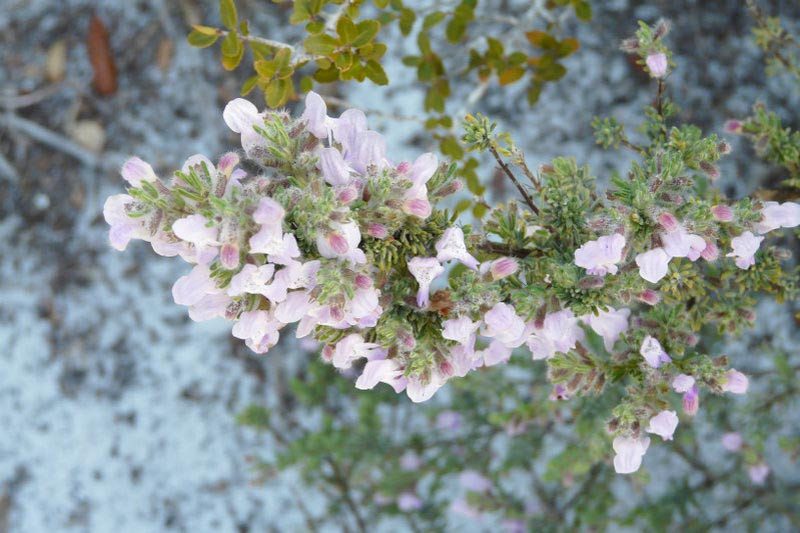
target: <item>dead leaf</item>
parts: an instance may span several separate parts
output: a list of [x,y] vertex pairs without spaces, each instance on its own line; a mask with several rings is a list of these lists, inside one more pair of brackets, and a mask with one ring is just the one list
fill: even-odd
[[91,20],[87,37],[87,48],[90,61],[94,71],[94,75],[93,84],[98,93],[102,95],[109,95],[115,93],[117,89],[117,73],[109,38],[109,33],[101,19],[95,15]]
[[67,49],[66,42],[62,39],[53,43],[48,50],[45,65],[45,73],[48,80],[54,83],[61,81],[65,75],[67,55]]
[[168,38],[164,38],[160,42],[156,52],[156,65],[162,72],[166,72],[170,67],[174,51],[174,45],[172,40]]

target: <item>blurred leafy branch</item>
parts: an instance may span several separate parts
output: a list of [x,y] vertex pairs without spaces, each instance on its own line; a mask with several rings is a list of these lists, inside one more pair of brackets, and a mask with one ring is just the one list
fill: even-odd
[[[476,199],[464,199],[455,207],[458,213],[471,209],[478,219],[486,212],[483,196],[486,191],[477,176],[478,159],[466,157],[457,135],[458,124],[488,90],[492,81],[502,88],[526,82],[524,93],[530,106],[537,102],[545,85],[562,79],[567,71],[563,61],[580,47],[576,38],[560,36],[563,21],[573,13],[579,20],[588,21],[593,14],[588,0],[536,0],[507,15],[496,14],[490,2],[475,0],[435,3],[422,9],[399,0],[316,0],[272,1],[291,7],[290,24],[304,27],[305,37],[292,44],[253,35],[246,20],[238,14],[234,0],[220,0],[220,15],[223,28],[196,25],[187,39],[195,47],[209,47],[220,41],[222,65],[231,71],[242,63],[249,46],[253,73],[243,84],[241,94],[246,95],[257,88],[262,90],[268,107],[279,107],[321,84],[349,81],[387,85],[391,83],[384,67],[388,44],[378,41],[396,28],[404,38],[415,38],[416,52],[402,56],[402,63],[415,71],[417,82],[424,87],[423,114],[418,117],[438,145],[441,154],[459,163],[457,172]],[[467,95],[462,88],[471,86],[472,90]]]

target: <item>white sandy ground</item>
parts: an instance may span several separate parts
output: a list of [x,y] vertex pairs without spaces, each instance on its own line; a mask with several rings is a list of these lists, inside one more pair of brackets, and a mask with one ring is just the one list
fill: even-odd
[[[68,233],[31,229],[19,213],[6,213],[0,225],[0,532],[193,532],[302,531],[302,518],[293,503],[298,482],[290,473],[267,487],[253,486],[246,455],[270,453],[270,442],[234,423],[233,415],[250,402],[274,403],[274,384],[249,371],[241,348],[234,349],[225,322],[193,324],[171,300],[169,287],[189,267],[153,254],[143,244],[134,244],[123,255],[108,248],[100,212],[104,197],[122,190],[122,181],[109,173],[74,168],[61,179],[86,181],[85,210]],[[538,107],[530,112],[522,100],[492,87],[484,102],[493,113],[520,118],[503,123],[527,150],[533,166],[558,155],[574,155],[604,175],[628,158],[594,149],[588,124],[594,114],[615,114],[626,122],[635,122],[640,105],[650,97],[632,80],[624,57],[607,51],[633,27],[602,26],[627,11],[650,20],[658,16],[660,6],[630,10],[625,0],[609,1],[592,25],[580,27],[581,51],[568,61],[569,73],[560,86],[547,88]],[[124,83],[106,118],[113,153],[137,153],[163,169],[179,167],[185,157],[201,150],[214,157],[235,140],[225,134],[216,87],[220,75],[215,53],[192,49],[178,41],[171,68],[165,75],[152,66]],[[109,20],[119,21],[115,39],[133,39],[136,32],[155,24],[179,41],[182,28],[176,5],[154,1],[133,2],[69,0],[63,2],[0,0],[0,29],[36,20],[43,37],[58,29],[70,15],[85,14],[93,5]],[[674,84],[689,87],[683,95],[699,109],[710,104],[704,76],[721,77],[751,73],[761,59],[753,47],[731,38],[722,58],[711,56],[675,76]],[[419,106],[423,94],[412,85],[388,92],[369,86],[347,88],[347,98],[366,107],[402,114]],[[790,94],[786,80],[772,80],[766,89],[751,82],[733,83],[727,101],[714,105],[731,114],[744,114],[755,99]],[[409,146],[417,125],[374,118],[373,126],[385,134],[395,159],[413,157],[420,149]],[[796,337],[787,314],[772,307],[760,308],[759,331],[771,329],[791,348]],[[70,75],[85,80],[89,69],[77,39],[71,54]],[[297,348],[283,346],[270,355],[268,374]],[[388,69],[392,79],[411,79],[396,59]],[[321,496],[303,490],[303,497],[311,508],[322,508]],[[281,27],[265,15],[252,30]],[[738,158],[722,167],[731,174],[744,165]],[[794,95],[776,99],[790,109],[798,100]],[[727,116],[717,115],[710,126],[719,131]],[[747,180],[731,180],[741,195]],[[9,75],[7,79],[24,89],[24,80]],[[185,109],[179,117],[170,112],[178,105]],[[660,457],[656,446],[647,462]],[[482,526],[461,524],[465,532]],[[70,258],[69,265],[59,261],[61,254]],[[731,348],[731,357],[745,356]]]

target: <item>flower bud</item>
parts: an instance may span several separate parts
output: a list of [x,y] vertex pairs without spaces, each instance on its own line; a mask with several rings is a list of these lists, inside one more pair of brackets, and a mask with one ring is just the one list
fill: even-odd
[[604,286],[604,278],[600,276],[587,276],[579,280],[578,284],[577,284],[579,288],[584,289],[595,289],[600,288]]
[[639,43],[638,39],[634,38],[629,38],[622,41],[620,46],[621,50],[627,53],[633,53],[638,51],[640,43]]
[[433,196],[443,198],[450,195],[458,192],[463,189],[463,182],[459,180],[453,180],[437,190],[433,194]]
[[730,153],[732,149],[731,145],[727,142],[725,141],[721,141],[723,142],[718,143],[717,148],[718,152],[722,155],[726,155]]
[[388,234],[387,228],[383,224],[375,223],[370,223],[367,229],[367,233],[370,237],[381,239],[385,238]]
[[719,250],[715,243],[711,241],[706,241],[706,246],[700,254],[706,261],[713,261],[717,259],[719,255]]
[[679,228],[679,223],[675,216],[668,212],[662,212],[658,217],[658,222],[667,232],[671,232]]
[[670,31],[671,25],[669,21],[665,19],[660,19],[657,23],[654,30],[653,36],[653,40],[663,39],[668,33]]
[[720,171],[716,166],[709,162],[705,161],[701,161],[699,164],[700,168],[704,171],[713,182],[720,177]]
[[518,271],[518,264],[513,258],[503,257],[492,262],[490,269],[490,272],[493,280],[498,280],[513,274]]
[[403,174],[407,173],[410,169],[412,165],[408,162],[404,161],[402,162],[401,162],[397,165],[396,170],[398,174]]
[[352,187],[347,187],[347,188],[340,190],[337,195],[337,200],[341,203],[346,205],[350,203],[357,198],[358,192]]
[[357,274],[355,278],[355,283],[358,288],[363,289],[370,289],[373,285],[372,279],[368,276],[364,274]]
[[645,289],[638,295],[638,299],[647,304],[653,306],[659,303],[660,299],[659,293],[654,290],[650,289]]
[[453,375],[454,369],[451,363],[446,360],[442,360],[439,365],[439,371],[445,376],[449,377]]
[[220,255],[220,259],[222,266],[228,270],[232,270],[239,266],[240,259],[239,254],[239,249],[237,244],[229,243],[222,247]]
[[719,204],[721,205],[715,205],[711,207],[711,212],[713,217],[716,221],[723,222],[730,222],[733,218],[733,213],[732,209],[728,206]]
[[741,133],[743,124],[740,120],[733,119],[726,121],[724,127],[724,131],[728,133]]

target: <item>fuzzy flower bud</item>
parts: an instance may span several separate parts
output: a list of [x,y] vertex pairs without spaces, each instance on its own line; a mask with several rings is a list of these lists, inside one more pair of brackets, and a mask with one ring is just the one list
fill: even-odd
[[711,207],[711,213],[713,217],[716,221],[723,222],[730,222],[733,218],[733,213],[732,209],[728,206],[724,205],[715,205]]
[[684,394],[683,399],[683,408],[684,412],[688,415],[694,415],[698,412],[699,408],[699,390],[697,384],[691,386],[688,391]]
[[132,157],[123,164],[121,170],[121,174],[124,179],[134,187],[138,187],[144,182],[156,182],[158,178],[149,164],[137,157]]
[[638,299],[647,304],[652,306],[657,305],[661,298],[657,291],[650,289],[645,289],[638,295]]
[[374,238],[382,239],[388,236],[388,231],[385,225],[377,223],[370,223],[367,229],[367,234]]
[[517,262],[512,258],[504,257],[495,260],[491,262],[489,269],[493,281],[501,279],[516,273],[519,267]]
[[724,131],[727,133],[737,133],[735,134],[741,133],[743,125],[741,121],[736,119],[726,121],[724,125]]
[[679,223],[675,216],[668,212],[662,212],[658,217],[658,221],[661,226],[668,232],[672,232],[680,227]]

